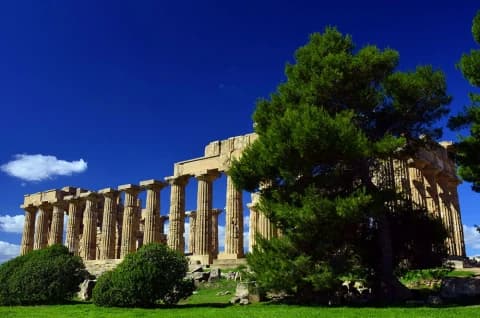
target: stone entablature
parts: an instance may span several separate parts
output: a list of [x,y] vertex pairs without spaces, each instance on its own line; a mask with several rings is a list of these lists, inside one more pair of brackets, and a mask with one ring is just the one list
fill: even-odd
[[[242,151],[258,137],[255,133],[208,143],[203,157],[179,162],[174,165],[174,174],[164,180],[146,180],[136,184],[126,184],[115,188],[106,188],[97,192],[71,187],[25,195],[22,207],[25,211],[25,221],[20,254],[52,244],[63,242],[63,215],[68,215],[66,239],[65,243],[69,250],[87,260],[101,260],[120,259],[139,248],[143,244],[154,242],[164,243],[177,251],[185,252],[185,219],[189,218],[190,229],[189,256],[192,262],[210,264],[214,261],[228,262],[244,258],[243,236],[244,220],[242,191],[235,189],[228,172],[232,159],[241,156]],[[425,208],[432,214],[441,218],[450,235],[447,241],[448,252],[454,256],[465,256],[465,250],[457,190],[459,180],[455,173],[455,165],[449,156],[452,144],[444,142],[430,149],[422,149],[412,158],[386,160],[373,179],[408,195],[414,204]],[[258,195],[252,193],[252,203],[246,206],[250,209],[249,239],[251,252],[258,235],[271,238],[281,234],[265,215],[256,210]],[[213,183],[222,173],[227,176],[226,202],[225,251],[218,252],[218,216],[223,210],[213,208]],[[185,188],[191,178],[196,178],[198,182],[197,197],[197,210],[185,212]],[[160,216],[160,192],[167,187],[171,189],[169,216]],[[169,236],[163,234],[163,223],[169,218]],[[137,195],[146,191],[146,202],[144,208]],[[123,203],[120,197],[123,192],[125,199]]]

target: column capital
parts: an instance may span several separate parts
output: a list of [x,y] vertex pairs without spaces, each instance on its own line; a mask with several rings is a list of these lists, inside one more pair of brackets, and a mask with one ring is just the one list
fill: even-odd
[[20,208],[26,211],[27,212],[33,213],[37,211],[38,209],[38,207],[33,205],[28,205],[26,206],[22,204],[21,206],[20,204]]
[[82,199],[93,201],[96,201],[100,199],[100,195],[98,193],[89,191],[89,192],[82,193],[78,196]]
[[206,170],[208,171],[203,171],[195,175],[195,177],[197,180],[208,181],[206,182],[211,182],[220,177],[221,173],[217,170]]
[[98,191],[98,194],[102,195],[106,197],[114,198],[118,196],[119,195],[119,191],[113,188],[112,188],[108,187],[110,188],[105,188]]
[[140,182],[140,185],[141,189],[152,190],[158,190],[158,191],[165,187],[168,183],[163,181],[151,179],[152,180],[145,180]]
[[130,194],[136,195],[137,194],[142,190],[140,186],[132,184],[126,184],[118,186],[118,191],[122,191],[126,192]]
[[168,184],[173,185],[181,185],[185,186],[188,182],[190,177],[190,175],[183,175],[181,176],[170,176],[165,178],[165,180]]

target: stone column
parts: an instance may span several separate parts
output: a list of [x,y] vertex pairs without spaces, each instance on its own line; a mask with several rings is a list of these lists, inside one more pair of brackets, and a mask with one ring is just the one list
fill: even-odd
[[426,202],[426,198],[425,181],[421,170],[425,167],[426,163],[413,158],[409,160],[409,170],[410,182],[411,196],[413,204],[417,207],[426,209],[427,207]]
[[155,180],[148,180],[140,182],[140,186],[147,191],[146,205],[145,216],[145,220],[143,240],[143,244],[147,244],[155,242],[160,242],[159,228],[160,218],[160,190],[167,184],[163,182]]
[[450,205],[452,213],[453,228],[454,236],[454,248],[456,256],[465,257],[466,255],[465,244],[464,239],[463,224],[461,218],[460,208],[457,188],[460,181],[455,178],[451,178],[447,183],[448,189],[450,196]]
[[210,231],[211,235],[211,254],[213,259],[216,259],[218,255],[219,250],[218,237],[218,217],[219,215],[222,211],[222,209],[212,209],[210,219],[211,217],[211,227]]
[[407,160],[401,159],[393,159],[393,165],[395,181],[395,187],[396,193],[401,194],[403,198],[407,200],[411,200],[410,178],[408,165]]
[[81,217],[82,211],[81,204],[81,200],[72,196],[68,196],[64,198],[68,203],[68,217],[66,239],[66,245],[70,252],[77,256],[79,255],[79,242],[80,226],[82,221]]
[[250,203],[246,206],[248,207],[250,211],[249,220],[249,253],[253,252],[253,248],[256,244],[256,238],[258,231],[258,213],[253,203]]
[[189,253],[193,254],[195,249],[195,243],[196,223],[196,211],[191,211],[187,213],[187,215],[189,218],[189,238],[188,247]]
[[130,184],[126,184],[118,187],[119,191],[125,191],[125,198],[123,218],[122,234],[121,253],[121,258],[123,258],[128,254],[134,252],[136,248],[136,241],[139,224],[138,210],[137,203],[137,196],[140,191],[140,187],[135,185]]
[[184,252],[185,248],[184,232],[185,212],[185,187],[188,182],[189,176],[182,176],[178,177],[170,177],[165,179],[171,186],[171,193],[169,217],[169,232],[167,242],[168,246],[172,249],[182,253]]
[[34,249],[36,250],[41,249],[46,247],[48,242],[48,235],[51,218],[52,211],[50,205],[44,203],[39,207],[38,216],[36,222],[36,226],[34,238]]
[[441,218],[440,208],[438,198],[437,183],[436,179],[439,172],[439,170],[431,166],[426,166],[422,171],[424,177],[426,188],[426,204],[428,212],[432,214],[436,217]]
[[51,227],[48,241],[48,245],[58,244],[62,244],[63,242],[64,215],[65,208],[63,202],[57,202],[53,204],[53,209]]
[[456,255],[455,246],[455,230],[453,226],[452,215],[450,200],[450,195],[447,183],[448,178],[444,173],[440,173],[437,178],[437,188],[440,211],[442,222],[448,234],[446,241],[447,250],[449,255]]
[[97,203],[98,197],[96,193],[90,192],[80,194],[80,197],[85,199],[86,201],[85,209],[83,215],[83,231],[81,244],[80,249],[80,256],[85,260],[96,260],[97,228]]
[[115,243],[116,229],[117,207],[117,199],[119,194],[117,190],[110,188],[106,188],[99,191],[99,194],[102,194],[104,198],[104,206],[102,226],[101,235],[101,242],[99,259],[115,259]]
[[213,182],[218,176],[218,172],[213,172],[211,173],[206,173],[196,176],[198,181],[197,204],[197,215],[196,226],[195,241],[194,260],[198,261],[202,264],[209,264],[212,262],[212,258],[210,244],[211,240],[210,225],[210,212],[212,209],[212,196]]
[[35,218],[37,210],[37,207],[33,206],[25,206],[21,206],[25,211],[25,219],[24,223],[22,239],[21,244],[20,255],[24,255],[32,250],[33,250],[34,244],[35,222]]
[[227,174],[227,184],[226,207],[225,241],[225,252],[219,255],[219,259],[236,259],[244,257],[243,246],[243,205],[242,192],[236,189],[230,176]]

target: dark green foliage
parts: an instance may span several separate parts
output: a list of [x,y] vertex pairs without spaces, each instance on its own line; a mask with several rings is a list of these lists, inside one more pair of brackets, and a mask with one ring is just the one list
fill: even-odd
[[5,263],[0,266],[0,305],[30,305],[60,303],[71,299],[79,289],[79,285],[85,278],[87,274],[80,258],[71,254],[65,246],[58,245],[54,245],[47,248],[30,252],[25,255],[17,257]]
[[185,257],[162,244],[148,244],[139,249],[136,253],[129,254],[125,258],[113,271],[103,274],[98,280],[93,292],[93,302],[97,305],[104,306],[127,307],[151,307],[160,301],[168,304],[177,303],[180,299],[188,297],[193,291],[192,282],[183,281],[188,268],[188,263]]
[[389,215],[390,223],[392,229],[394,257],[394,262],[397,274],[401,274],[407,270],[414,269],[424,269],[433,268],[441,266],[447,255],[447,250],[444,243],[448,235],[440,219],[434,217],[425,210],[419,210],[408,208],[397,208],[394,212]]
[[[462,137],[456,145],[457,153],[456,159],[459,166],[459,175],[465,180],[472,183],[472,189],[477,192],[480,192],[480,100],[480,94],[476,93],[470,93],[471,105],[466,108],[461,114],[450,118],[449,123],[449,128],[457,130],[468,127],[470,131],[470,135],[466,137]],[[469,54],[463,54],[458,64],[458,66],[465,78],[474,86],[480,89],[480,49],[471,50]],[[480,45],[480,10],[473,21],[472,32],[475,41]]]
[[389,216],[392,210],[389,203],[400,200],[392,191],[372,182],[373,174],[384,160],[411,155],[414,150],[442,134],[436,122],[448,112],[447,106],[451,99],[446,93],[445,75],[429,66],[420,66],[410,72],[395,72],[399,58],[398,52],[390,49],[381,50],[374,46],[355,49],[351,36],[345,36],[333,28],[327,28],[323,34],[313,34],[307,44],[297,50],[295,64],[285,66],[287,78],[270,97],[259,101],[254,114],[255,130],[259,137],[233,164],[230,174],[238,188],[260,192],[261,198],[258,209],[264,213],[281,229],[283,237],[270,241],[260,240],[259,247],[249,258],[249,263],[261,285],[267,288],[285,290],[294,294],[298,301],[315,301],[323,299],[337,287],[339,277],[347,275],[363,275],[378,286],[380,293],[391,294],[398,285],[393,275],[396,249]]

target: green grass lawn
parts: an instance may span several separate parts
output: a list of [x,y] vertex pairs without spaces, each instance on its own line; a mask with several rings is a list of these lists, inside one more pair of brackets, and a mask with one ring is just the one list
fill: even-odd
[[[176,306],[147,309],[106,308],[98,307],[90,303],[75,302],[65,305],[21,307],[0,307],[0,318],[21,317],[43,317],[47,318],[64,317],[72,318],[79,317],[83,318],[96,317],[148,317],[175,318],[190,317],[201,318],[205,317],[220,318],[226,317],[231,318],[253,318],[258,317],[273,318],[292,317],[297,318],[320,317],[338,317],[349,318],[376,317],[387,318],[392,317],[399,318],[406,317],[410,318],[419,317],[445,318],[456,317],[480,317],[480,306],[417,307],[360,308],[342,307],[315,307],[271,304],[265,303],[242,306],[229,304],[229,300],[234,294],[236,283],[231,281],[222,281],[200,287],[192,297]],[[232,294],[217,296],[217,292],[230,291]]]
[[375,317],[387,318],[416,317],[448,318],[453,317],[480,317],[480,306],[433,308],[422,307],[418,308],[344,308],[308,307],[281,305],[258,304],[245,306],[225,306],[211,304],[207,305],[179,305],[173,308],[141,309],[101,308],[91,304],[71,304],[73,305],[22,307],[0,307],[0,317],[4,318],[17,317],[68,317],[72,318],[77,317],[89,318],[106,317],[150,317],[173,318],[192,317],[198,318],[209,317],[222,318],[271,317],[275,318],[288,317],[302,318],[315,317],[342,317],[346,318]]

